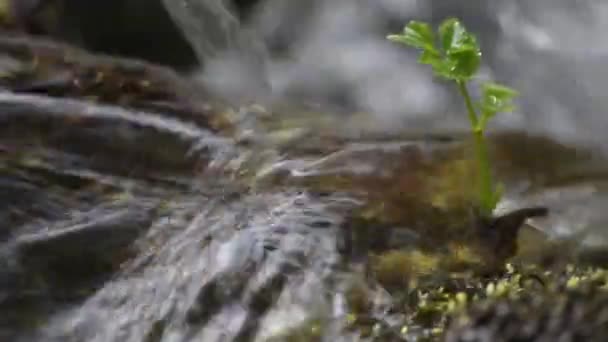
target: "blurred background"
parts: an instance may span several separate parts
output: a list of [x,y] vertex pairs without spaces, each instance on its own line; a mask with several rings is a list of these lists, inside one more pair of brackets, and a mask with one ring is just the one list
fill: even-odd
[[[12,0],[12,17],[31,32],[49,34],[96,51],[142,58],[171,66],[206,80],[220,90],[254,91],[268,81],[275,98],[291,97],[312,103],[322,103],[342,108],[373,113],[377,130],[400,129],[417,125],[426,129],[450,129],[467,127],[451,85],[434,81],[430,71],[415,64],[415,51],[386,41],[386,34],[400,31],[409,19],[430,20],[435,24],[449,16],[459,17],[479,38],[484,55],[482,77],[503,82],[521,91],[519,112],[497,118],[498,127],[517,128],[550,135],[564,141],[602,148],[605,128],[608,124],[605,100],[607,39],[605,35],[608,24],[608,3],[598,0],[434,0],[317,0],[301,1],[279,0],[117,0],[95,1],[59,0]],[[223,52],[240,48],[236,58],[226,58]],[[240,38],[245,44],[232,44]]]
[[500,116],[497,121],[500,126],[546,133],[565,141],[605,147],[605,131],[608,126],[605,95],[608,70],[606,29],[608,24],[608,3],[596,0],[569,1],[565,0],[497,1],[444,0],[432,1],[400,0],[357,1],[348,0],[307,1],[305,5],[292,1],[267,1],[251,19],[252,24],[263,36],[271,48],[278,49],[288,45],[289,58],[273,60],[270,64],[270,76],[276,92],[298,92],[317,99],[330,100],[371,112],[378,116],[379,129],[399,128],[421,122],[424,127],[447,128],[464,127],[467,123],[461,114],[460,99],[454,97],[452,85],[433,81],[431,71],[416,64],[414,51],[388,42],[384,39],[387,33],[401,31],[404,24],[410,19],[431,20],[436,24],[450,15],[459,18],[480,38],[484,64],[482,76],[506,83],[522,92],[517,113]]

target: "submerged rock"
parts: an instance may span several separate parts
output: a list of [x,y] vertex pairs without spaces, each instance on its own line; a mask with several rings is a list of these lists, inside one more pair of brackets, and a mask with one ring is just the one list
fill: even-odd
[[[198,67],[199,61],[189,43],[183,36],[166,11],[161,0],[142,1],[138,0],[118,0],[94,1],[83,3],[79,1],[65,0],[3,0],[2,2],[8,11],[2,26],[6,26],[32,34],[47,36],[57,40],[71,43],[96,52],[144,59],[153,62],[186,70]],[[151,38],[156,44],[149,44]]]

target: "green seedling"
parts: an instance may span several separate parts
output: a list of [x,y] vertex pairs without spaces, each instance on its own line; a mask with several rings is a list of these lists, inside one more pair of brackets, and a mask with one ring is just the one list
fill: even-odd
[[394,34],[386,37],[391,41],[408,45],[420,50],[418,63],[430,65],[436,76],[455,82],[464,100],[472,130],[476,152],[476,157],[478,164],[479,183],[478,206],[483,216],[490,217],[502,195],[502,185],[494,183],[490,163],[487,146],[484,133],[489,120],[499,112],[508,112],[514,109],[513,100],[519,93],[506,86],[491,82],[486,82],[481,85],[481,99],[474,103],[467,88],[467,83],[475,77],[481,62],[481,52],[476,37],[467,31],[463,24],[455,18],[450,18],[443,21],[435,33],[428,23],[412,21],[406,26],[401,34]]

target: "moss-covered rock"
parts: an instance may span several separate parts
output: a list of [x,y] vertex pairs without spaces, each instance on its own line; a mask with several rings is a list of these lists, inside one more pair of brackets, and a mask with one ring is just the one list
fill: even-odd
[[454,318],[445,335],[446,342],[468,341],[496,341],[500,342],[513,341],[604,341],[608,330],[608,292],[606,292],[606,270],[581,270],[577,272],[567,272],[562,276],[550,275],[546,277],[544,287],[535,291],[516,286],[506,287],[488,286],[488,298],[476,303],[472,303],[468,309]]

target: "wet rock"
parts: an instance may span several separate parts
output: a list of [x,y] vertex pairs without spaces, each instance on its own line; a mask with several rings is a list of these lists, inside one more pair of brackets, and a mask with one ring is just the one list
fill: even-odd
[[[168,110],[178,117],[204,125],[210,127],[200,120],[207,120],[212,109],[218,110],[220,106],[213,106],[207,90],[199,84],[181,77],[174,71],[168,68],[138,60],[95,55],[73,46],[28,36],[1,36],[0,41],[0,50],[7,73],[0,81],[3,89],[19,93],[42,94],[57,97],[79,98],[94,102],[119,105],[153,111],[155,109],[164,113]],[[216,115],[215,119],[222,118]]]
[[[100,171],[127,176],[136,173],[147,178],[175,177],[177,169],[182,169],[182,175],[191,173],[199,166],[204,165],[202,155],[212,151],[214,143],[212,139],[197,152],[194,146],[210,132],[192,124],[170,119],[166,120],[156,114],[141,112],[130,112],[115,107],[99,106],[84,102],[26,95],[20,96],[0,94],[0,107],[5,109],[0,117],[3,142],[10,147],[2,156],[12,160],[11,164],[30,163],[29,168],[55,175],[62,174],[51,166],[59,159],[70,172],[81,169],[85,164]],[[19,133],[23,129],[27,129],[30,135],[24,136]],[[95,156],[95,158],[83,158],[83,156]]]
[[538,217],[544,217],[549,214],[549,210],[544,207],[536,207],[519,209],[501,216],[488,219],[486,218],[480,218],[476,225],[476,237],[471,237],[485,263],[484,268],[491,270],[501,269],[505,262],[517,254],[517,247],[519,232],[527,219]]
[[595,342],[604,341],[608,330],[608,295],[602,291],[586,291],[576,290],[562,293],[549,294],[510,300],[500,300],[475,306],[465,315],[455,320],[445,335],[445,342],[457,342],[461,341],[476,342],[513,342],[586,341]]
[[33,215],[38,217],[51,219],[57,216],[57,211],[61,208],[52,196],[42,193],[33,185],[19,179],[2,175],[0,178],[0,208],[0,218],[4,225],[0,230],[0,240],[4,240],[11,235],[13,231]]
[[152,220],[152,213],[136,208],[128,208],[102,215],[91,221],[66,227],[54,228],[49,227],[47,231],[38,233],[21,236],[16,240],[16,249],[23,260],[36,260],[51,263],[63,259],[65,263],[83,258],[101,258],[110,256],[127,247],[142,233],[148,228]]
[[[84,6],[81,2],[70,0],[7,0],[11,14],[10,21],[15,26],[28,33],[47,36],[84,47],[92,51],[129,57],[136,57],[161,64],[168,65],[187,70],[198,65],[198,61],[193,51],[169,16],[160,0],[147,1],[129,0],[93,1]],[[156,44],[149,44],[150,39],[154,40]]]

